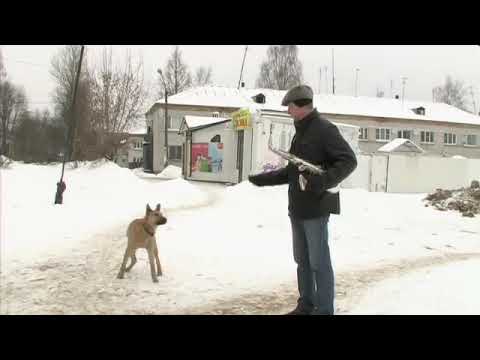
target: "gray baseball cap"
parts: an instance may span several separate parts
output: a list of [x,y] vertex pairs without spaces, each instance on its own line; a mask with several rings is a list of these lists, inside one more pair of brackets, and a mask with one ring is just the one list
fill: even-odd
[[303,99],[313,100],[313,92],[311,88],[309,86],[305,85],[299,85],[292,88],[287,92],[282,101],[281,105],[284,106],[288,106],[289,103],[295,101]]

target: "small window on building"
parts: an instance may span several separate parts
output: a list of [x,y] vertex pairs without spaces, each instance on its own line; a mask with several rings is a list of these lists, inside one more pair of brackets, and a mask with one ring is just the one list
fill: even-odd
[[221,117],[220,116],[219,112],[213,112],[212,115],[212,117],[219,118],[217,117]]
[[425,108],[423,107],[420,107],[412,109],[413,112],[418,115],[425,115]]
[[264,94],[260,93],[256,95],[252,97],[252,98],[255,103],[264,104],[265,104],[266,100],[266,98]]
[[478,144],[477,139],[477,135],[467,135],[467,138],[466,145],[472,146],[476,146]]
[[434,132],[430,131],[421,131],[421,140],[420,138],[421,143],[432,144],[434,143]]
[[412,138],[412,132],[409,130],[400,130],[399,132],[398,130],[397,137],[400,138],[407,139],[411,140]]
[[214,136],[210,141],[210,142],[217,143],[221,143],[221,136],[218,134]]
[[456,135],[457,134],[449,133],[445,133],[444,136],[444,144],[449,145],[455,145],[457,144]]
[[359,140],[368,140],[368,128],[360,128],[359,131]]
[[390,129],[382,128],[377,128],[376,131],[376,140],[378,141],[385,142],[390,141]]
[[169,159],[174,160],[181,160],[182,158],[182,146],[169,146]]

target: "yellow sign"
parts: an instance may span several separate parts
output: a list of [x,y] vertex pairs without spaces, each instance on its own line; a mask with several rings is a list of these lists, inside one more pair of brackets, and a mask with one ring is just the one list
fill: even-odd
[[232,123],[235,130],[241,130],[246,129],[251,127],[251,115],[248,109],[242,109],[238,111],[237,111],[232,114]]

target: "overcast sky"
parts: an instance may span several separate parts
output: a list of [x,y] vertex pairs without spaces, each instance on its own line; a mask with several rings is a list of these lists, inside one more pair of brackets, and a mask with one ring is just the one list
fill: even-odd
[[[360,96],[375,96],[377,88],[382,89],[387,97],[391,96],[391,85],[393,81],[393,94],[402,94],[402,77],[406,77],[405,98],[411,100],[432,100],[432,87],[444,83],[446,75],[450,74],[456,79],[463,80],[466,85],[473,87],[477,113],[480,105],[480,47],[476,46],[400,45],[357,45],[353,46],[299,45],[299,57],[303,64],[303,71],[305,82],[311,85],[317,93],[327,91],[325,67],[327,67],[328,92],[332,92],[332,47],[335,55],[335,81],[336,95],[355,95],[355,75],[358,68],[358,90]],[[50,107],[51,93],[55,85],[49,74],[50,60],[61,46],[41,45],[32,46],[22,45],[1,46],[9,80],[24,86],[32,109]],[[214,85],[237,87],[245,46],[241,45],[180,45],[186,63],[192,71],[199,66],[212,66]],[[131,49],[134,55],[143,57],[145,75],[145,79],[150,82],[158,78],[156,69],[164,66],[174,46],[161,45],[143,46],[133,45],[114,45],[114,54],[121,58],[127,48]],[[268,46],[258,45],[249,45],[246,58],[243,77],[247,87],[254,87],[261,62],[265,60]],[[87,46],[91,60],[95,61],[102,46]],[[320,86],[320,69],[322,69],[322,83]],[[315,104],[320,108],[322,104]],[[473,100],[469,95],[468,100]]]

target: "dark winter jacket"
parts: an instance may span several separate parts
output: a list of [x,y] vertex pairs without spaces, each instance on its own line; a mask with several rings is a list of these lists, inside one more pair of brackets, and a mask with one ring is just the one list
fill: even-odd
[[296,132],[291,145],[290,152],[295,155],[316,165],[320,165],[326,171],[320,175],[312,175],[303,173],[308,181],[305,191],[301,191],[299,184],[299,171],[297,167],[290,163],[284,168],[269,172],[250,176],[248,180],[259,186],[289,184],[288,196],[289,200],[289,215],[295,218],[305,219],[332,214],[340,214],[339,194],[325,191],[336,186],[353,172],[357,165],[356,157],[350,146],[342,136],[336,126],[323,117],[322,118],[315,108],[308,116],[299,121],[294,121]]

